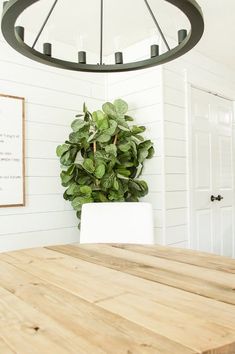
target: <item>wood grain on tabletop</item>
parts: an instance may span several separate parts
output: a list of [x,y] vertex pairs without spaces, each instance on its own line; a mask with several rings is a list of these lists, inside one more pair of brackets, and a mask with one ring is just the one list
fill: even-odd
[[0,354],[37,354],[74,354],[106,353],[111,354],[143,354],[147,353],[158,354],[235,354],[235,260],[208,254],[159,246],[117,245],[100,244],[98,245],[75,245],[57,246],[12,252],[0,254]]

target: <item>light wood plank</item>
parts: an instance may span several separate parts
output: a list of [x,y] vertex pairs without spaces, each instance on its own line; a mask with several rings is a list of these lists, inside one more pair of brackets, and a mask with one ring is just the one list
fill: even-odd
[[[186,253],[172,252],[172,257],[166,255],[168,248],[125,245],[100,245],[59,246],[49,249],[35,249],[8,253],[0,255],[0,350],[1,341],[18,354],[47,353],[45,346],[52,353],[74,353],[78,354],[89,353],[96,354],[103,353],[116,354],[117,347],[120,353],[183,354],[187,353],[214,354],[235,354],[235,277],[232,263],[223,258],[213,265],[217,257],[204,258],[204,254],[195,254],[192,263]],[[58,352],[56,345],[62,341],[63,345]],[[39,348],[36,352],[31,350],[35,345]],[[16,334],[11,338],[10,333]]]
[[207,268],[235,274],[235,260],[230,258],[220,256],[203,252],[195,251],[187,249],[175,248],[170,247],[166,247],[159,245],[149,246],[151,245],[131,245],[125,244],[117,245],[113,244],[112,246],[118,248],[130,250],[139,253],[156,257],[161,258],[172,260],[183,263],[199,266],[205,268]]
[[[16,268],[8,264],[0,264],[0,268],[4,267],[3,278],[1,275],[1,286],[10,291],[16,296],[34,308],[41,313],[46,315],[75,334],[78,338],[83,337],[93,345],[91,353],[98,353],[101,349],[102,353],[116,354],[117,352],[121,354],[131,353],[140,354],[144,353],[155,354],[192,354],[197,352],[159,335],[132,322],[99,307],[97,305],[91,304],[72,294],[52,285],[42,281],[38,278]],[[17,282],[13,281],[17,277]]]
[[104,352],[93,346],[91,342],[86,340],[82,337],[79,338],[66,328],[60,325],[55,321],[49,317],[41,313],[12,294],[4,289],[0,287],[0,329],[1,337],[15,350],[17,354],[49,354],[53,353],[60,354],[65,354],[69,353],[74,354],[85,354],[94,352],[96,349],[96,353],[103,354]]
[[21,269],[26,271],[48,282],[79,296],[87,301],[94,302],[105,298],[114,296],[123,293],[126,289],[122,289],[113,282],[112,287],[109,282],[111,270],[102,267],[98,267],[90,263],[80,260],[76,260],[70,257],[61,255],[53,251],[41,249],[35,249],[37,250],[32,250],[12,252],[0,258],[10,263],[16,265]]
[[235,275],[201,267],[177,262],[146,255],[132,251],[110,246],[111,245],[98,244],[100,245],[81,245],[78,247],[72,246],[61,246],[50,248],[56,251],[94,263],[130,274],[149,280],[171,286],[217,300],[232,304],[235,304]]
[[5,354],[16,354],[16,352],[12,350],[4,340],[0,337],[0,353]]
[[[199,318],[206,316],[210,320],[230,327],[235,330],[235,307],[229,304],[223,303],[188,292],[156,282],[152,282],[129,274],[124,272],[108,269],[107,273],[101,266],[104,272],[103,276],[110,285],[111,288],[115,286],[119,288],[119,293],[131,292],[177,310],[185,312]],[[37,259],[41,259],[41,250],[34,250],[25,252],[22,257],[14,258],[8,255],[4,255],[5,260],[11,264],[15,264],[34,276],[40,277],[48,283],[54,284],[65,289],[70,292],[87,300],[92,302],[102,300],[100,297],[96,301],[92,296],[87,296],[87,292],[75,292],[73,287],[71,288],[70,283],[66,282],[62,284],[57,278],[48,274],[40,269],[52,268],[53,272],[57,272],[57,263],[51,266],[50,264],[45,265],[45,260],[64,260],[69,257],[65,255],[61,258],[57,252],[46,251],[43,256],[44,262],[36,265],[34,260],[33,267],[28,268],[27,263],[31,264],[32,257],[24,255],[26,254],[35,254]],[[79,247],[69,246],[63,246],[62,248],[72,255],[78,257],[85,254],[89,259],[93,258],[93,253]],[[0,277],[6,286],[11,290],[11,284],[17,283],[15,278],[20,279],[14,275],[12,280],[10,276],[5,278],[5,274],[9,273],[0,262]],[[93,273],[86,273],[86,284],[93,284],[93,280],[96,274],[100,272],[100,268],[92,264]],[[81,264],[80,259],[76,259],[70,262],[71,266],[79,268]],[[19,258],[27,265],[20,264]],[[86,262],[81,266],[86,267]],[[108,261],[107,266],[110,266]],[[58,270],[61,271],[61,266]]]
[[186,315],[179,311],[173,310],[157,303],[132,294],[123,294],[123,295],[104,301],[99,302],[99,306],[122,316],[142,326],[184,345],[202,353],[205,353],[212,349],[221,348],[225,350],[228,346],[232,347],[235,353],[235,331],[211,322],[207,320],[207,318],[199,320],[190,315]]

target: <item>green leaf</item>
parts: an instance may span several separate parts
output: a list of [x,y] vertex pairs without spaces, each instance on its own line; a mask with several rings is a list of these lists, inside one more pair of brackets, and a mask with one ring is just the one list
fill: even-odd
[[128,105],[125,101],[121,99],[118,99],[114,101],[114,105],[116,109],[116,111],[120,114],[125,115],[127,113],[128,109]]
[[96,169],[95,172],[95,176],[99,179],[100,179],[104,176],[105,172],[106,169],[104,164],[99,164]]
[[101,143],[105,143],[110,141],[111,137],[110,135],[103,133],[105,134],[101,134],[97,139],[97,141]]
[[67,152],[70,147],[70,146],[66,144],[61,144],[63,145],[60,145],[57,147],[56,152],[57,156],[60,157],[66,152]]
[[146,131],[146,128],[143,126],[138,126],[134,125],[133,127],[132,125],[131,132],[134,134],[140,134]]
[[87,107],[85,102],[84,101],[83,108],[83,112],[86,114],[88,111]]
[[148,154],[147,159],[150,159],[154,156],[155,152],[154,147],[152,147],[148,150]]
[[130,171],[124,168],[121,168],[121,167],[117,169],[117,173],[120,175],[124,176],[125,177],[129,177],[131,173]]
[[148,150],[146,149],[140,149],[138,152],[138,159],[139,163],[143,163],[146,158],[147,158],[148,154]]
[[69,166],[73,163],[74,163],[75,160],[78,152],[78,150],[75,146],[75,148],[70,149],[65,153],[61,156],[60,160],[61,164],[65,166]]
[[113,136],[115,134],[117,126],[118,125],[116,121],[111,119],[110,121],[109,119],[109,128],[105,130],[105,134],[107,134]]
[[71,125],[71,129],[72,128],[74,132],[77,132],[83,128],[87,125],[87,121],[86,123],[85,121],[81,119],[77,119],[73,121]]
[[96,131],[92,133],[89,137],[87,141],[90,142],[95,141],[97,137],[99,134],[99,133],[100,132]]
[[81,211],[82,208],[82,204],[80,203],[80,199],[79,197],[75,197],[77,198],[73,199],[72,203],[71,203],[73,208],[75,209],[73,210],[80,211]]
[[78,184],[74,182],[75,183],[72,183],[69,187],[66,192],[67,192],[67,195],[69,195],[72,196],[70,195],[76,196],[74,195],[79,195],[80,191],[80,188]]
[[102,111],[97,111],[92,114],[92,117],[96,125],[99,130],[105,130],[109,128],[109,125],[107,117]]
[[114,180],[115,176],[114,172],[110,172],[112,173],[106,173],[102,179],[101,184],[103,188],[108,189],[112,187],[113,185]]
[[81,186],[79,189],[81,193],[85,195],[85,196],[89,196],[90,197],[92,193],[92,190],[90,186]]
[[126,152],[130,150],[131,146],[129,142],[127,143],[126,143],[118,145],[118,149],[122,151],[122,152]]
[[115,107],[112,103],[108,102],[106,102],[102,107],[104,113],[105,113],[110,117],[116,119],[118,115],[118,114]]
[[106,153],[112,155],[114,155],[116,158],[117,154],[117,146],[113,144],[109,144],[111,145],[107,145],[105,148]]
[[83,162],[83,165],[84,169],[90,173],[93,173],[95,170],[95,168],[93,160],[92,160],[88,158],[89,159],[85,159]]
[[134,118],[130,117],[132,116],[125,115],[124,117],[126,121],[134,121]]
[[152,141],[148,140],[145,140],[145,141],[139,144],[139,148],[144,148],[148,150],[149,149],[153,146],[153,145]]
[[62,184],[66,184],[72,180],[73,179],[73,175],[68,174],[67,171],[62,171],[60,175]]
[[98,195],[99,201],[102,202],[108,202],[108,200],[104,193],[99,192]]
[[85,141],[87,141],[89,137],[89,133],[88,129],[82,129],[76,132],[72,132],[69,136],[70,142],[73,144],[83,144],[85,138]]
[[93,198],[90,196],[81,196],[83,197],[78,197],[77,199],[78,203],[82,204],[81,205],[83,204],[90,203],[94,202]]
[[114,179],[113,186],[116,191],[120,190],[119,189],[119,184],[117,178],[115,177]]

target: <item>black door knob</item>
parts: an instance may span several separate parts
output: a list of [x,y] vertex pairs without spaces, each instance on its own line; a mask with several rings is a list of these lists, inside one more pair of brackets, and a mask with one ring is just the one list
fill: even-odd
[[223,199],[225,199],[220,195],[218,195],[217,200],[220,201]]
[[215,200],[220,201],[223,199],[225,199],[220,195],[219,195],[216,197],[212,195],[211,197],[211,201],[214,202]]

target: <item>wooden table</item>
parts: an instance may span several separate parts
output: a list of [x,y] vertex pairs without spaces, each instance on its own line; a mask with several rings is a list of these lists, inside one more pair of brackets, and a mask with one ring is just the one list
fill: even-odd
[[0,255],[0,354],[127,354],[191,354],[196,353],[235,354],[235,260],[192,251],[156,246],[112,245],[68,245],[4,253]]

